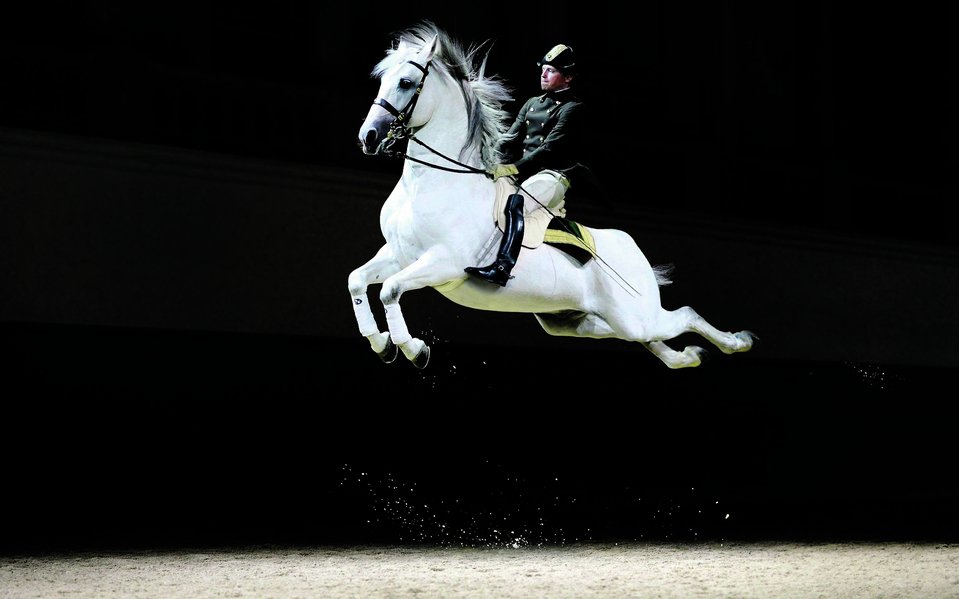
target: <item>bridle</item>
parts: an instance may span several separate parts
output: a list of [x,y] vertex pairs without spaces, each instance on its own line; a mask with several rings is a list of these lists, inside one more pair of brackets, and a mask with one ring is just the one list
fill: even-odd
[[403,110],[397,110],[387,99],[380,97],[374,100],[372,104],[381,106],[395,117],[389,127],[388,133],[380,143],[377,152],[382,152],[389,156],[394,154],[389,150],[393,144],[412,135],[411,129],[407,124],[418,101],[433,61],[428,61],[425,67],[409,59],[407,63],[411,64],[421,71],[423,76],[417,85],[411,98]]
[[[401,110],[396,109],[389,101],[381,97],[374,100],[372,104],[381,106],[391,114],[394,118],[390,124],[387,134],[377,147],[376,153],[382,153],[388,156],[393,156],[419,163],[432,168],[457,173],[482,174],[492,179],[492,175],[485,170],[476,168],[449,157],[436,150],[415,137],[415,133],[409,123],[413,111],[417,103],[432,65],[432,60],[428,61],[425,67],[409,59],[407,63],[411,64],[422,72],[423,76],[415,88],[414,93],[405,107]],[[420,145],[435,155],[463,168],[457,169],[447,167],[424,161],[392,148],[399,140],[408,139]]]

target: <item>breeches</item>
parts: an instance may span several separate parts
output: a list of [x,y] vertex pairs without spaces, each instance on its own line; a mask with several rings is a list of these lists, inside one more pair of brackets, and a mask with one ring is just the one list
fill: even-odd
[[528,216],[534,212],[547,210],[554,216],[565,217],[565,194],[570,185],[569,181],[563,174],[556,171],[545,169],[521,182],[521,189],[517,191],[527,197],[524,203],[524,213]]

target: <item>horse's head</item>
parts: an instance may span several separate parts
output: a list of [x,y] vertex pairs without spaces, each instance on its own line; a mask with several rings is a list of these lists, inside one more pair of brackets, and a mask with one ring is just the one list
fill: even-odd
[[[366,154],[388,153],[393,144],[416,133],[418,142],[431,135],[430,142],[439,147],[441,140],[450,156],[459,148],[456,160],[486,167],[501,163],[500,142],[508,131],[512,118],[503,108],[503,104],[511,99],[509,88],[500,79],[485,76],[486,52],[480,53],[482,46],[466,48],[432,23],[426,22],[399,34],[395,45],[373,69],[372,75],[380,80],[379,92],[359,131],[358,143]],[[431,121],[439,126],[426,127]]]
[[434,108],[434,94],[430,93],[430,86],[425,85],[427,77],[433,70],[431,61],[436,51],[438,40],[435,36],[430,41],[418,47],[406,41],[401,41],[374,70],[374,75],[379,75],[380,83],[378,94],[359,131],[359,144],[365,154],[376,154],[404,136],[411,129],[423,126],[429,120]]

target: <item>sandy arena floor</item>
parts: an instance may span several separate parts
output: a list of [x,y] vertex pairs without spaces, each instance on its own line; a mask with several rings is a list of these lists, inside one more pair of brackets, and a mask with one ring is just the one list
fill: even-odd
[[130,597],[183,598],[406,597],[466,597],[767,598],[959,598],[959,545],[909,544],[768,544],[627,545],[601,544],[512,549],[376,547],[324,548],[269,548],[7,557],[0,558],[0,598],[85,598]]

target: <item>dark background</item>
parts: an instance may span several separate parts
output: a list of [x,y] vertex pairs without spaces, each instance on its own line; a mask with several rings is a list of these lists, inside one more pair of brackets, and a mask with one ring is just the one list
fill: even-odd
[[710,3],[694,8],[662,2],[642,3],[625,12],[558,1],[537,18],[434,1],[404,6],[341,3],[331,6],[289,0],[272,3],[128,3],[105,1],[68,3],[37,2],[4,10],[2,125],[136,141],[302,163],[396,172],[393,161],[368,159],[349,147],[378,88],[368,75],[389,45],[391,33],[428,18],[468,45],[490,41],[489,70],[512,84],[518,102],[539,91],[537,59],[559,40],[575,47],[581,66],[580,91],[596,112],[595,163],[615,189],[623,171],[638,179],[615,200],[675,213],[951,245],[955,240],[946,211],[957,156],[956,47],[950,40],[959,16],[948,6],[877,7],[860,5],[830,6],[801,3]]
[[[7,508],[6,552],[83,547],[248,543],[436,542],[457,544],[550,543],[597,539],[957,539],[953,387],[959,365],[956,240],[952,207],[957,161],[957,11],[946,7],[883,8],[785,2],[767,6],[644,3],[625,13],[578,3],[553,3],[545,13],[501,6],[272,3],[33,3],[5,10],[0,39],[0,280]],[[362,156],[354,138],[378,87],[368,74],[390,43],[390,35],[427,18],[467,44],[493,40],[488,69],[514,85],[517,102],[538,91],[536,59],[558,41],[574,46],[583,70],[577,85],[598,116],[591,152],[611,195],[569,207],[584,223],[627,229],[654,263],[675,262],[678,281],[662,293],[668,308],[690,303],[721,329],[756,329],[761,343],[748,355],[716,356],[697,370],[669,371],[644,350],[623,343],[549,338],[526,315],[472,314],[428,294],[410,294],[403,306],[412,329],[433,345],[433,361],[423,372],[402,361],[384,366],[357,335],[346,297],[346,276],[379,247],[376,214],[400,167],[388,158]]]

